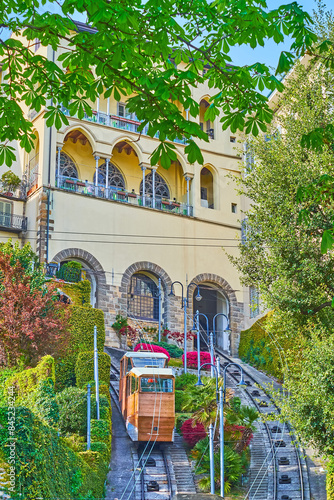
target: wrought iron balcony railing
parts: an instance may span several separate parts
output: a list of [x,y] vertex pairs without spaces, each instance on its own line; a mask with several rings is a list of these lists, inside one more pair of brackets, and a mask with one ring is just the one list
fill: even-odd
[[[138,128],[141,124],[139,121],[118,116],[114,115],[109,115],[105,113],[101,112],[95,112],[94,110],[92,116],[88,116],[85,112],[83,119],[90,122],[97,123],[119,129],[124,130],[131,132],[139,133]],[[181,144],[186,144],[187,140],[184,137],[180,139],[176,138],[172,141]],[[66,116],[70,116],[69,111],[66,107],[62,106],[62,111]],[[148,126],[146,125],[142,131],[142,135],[147,135]],[[158,139],[159,135],[158,133],[154,137]]]
[[19,215],[6,213],[4,212],[0,212],[0,229],[9,229],[7,230],[18,232],[27,230],[27,217]]
[[150,194],[146,194],[145,197],[141,194],[126,191],[122,189],[111,186],[107,188],[103,185],[100,184],[96,186],[93,183],[63,176],[58,176],[57,181],[57,187],[67,191],[73,192],[99,198],[102,198],[125,203],[142,207],[154,208],[165,212],[174,213],[187,216],[193,216],[193,207],[184,203],[179,202],[175,200],[171,200],[165,199],[159,196],[154,197]]

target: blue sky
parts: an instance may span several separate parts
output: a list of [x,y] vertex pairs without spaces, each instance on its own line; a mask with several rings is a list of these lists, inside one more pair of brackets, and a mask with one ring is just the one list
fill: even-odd
[[[265,47],[258,47],[254,49],[247,47],[232,47],[230,54],[233,61],[236,65],[241,65],[252,64],[256,62],[264,63],[270,66],[276,67],[279,59],[279,56],[282,50],[289,50],[290,42],[287,40],[286,42],[278,45],[273,42],[266,42]],[[297,0],[298,2],[303,8],[305,10],[311,14],[316,7],[315,0]],[[285,0],[268,0],[268,5],[269,9],[273,9],[284,3],[289,3],[294,0],[283,1]],[[332,0],[328,0],[327,7],[330,8],[330,4]]]

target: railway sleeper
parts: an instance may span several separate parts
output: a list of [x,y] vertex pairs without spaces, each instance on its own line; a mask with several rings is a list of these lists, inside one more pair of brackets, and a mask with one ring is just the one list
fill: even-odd
[[290,496],[285,494],[281,496],[281,500],[292,500]]
[[283,474],[279,479],[279,484],[291,484],[291,477],[289,475],[285,474]]
[[285,457],[279,457],[278,460],[278,464],[281,465],[290,465],[290,460],[289,458],[284,456]]
[[276,440],[274,443],[275,447],[286,447],[286,444],[284,440]]

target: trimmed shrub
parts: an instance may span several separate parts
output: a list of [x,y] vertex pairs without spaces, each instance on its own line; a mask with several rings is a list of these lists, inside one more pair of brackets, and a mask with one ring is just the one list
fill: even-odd
[[16,404],[19,405],[24,402],[29,394],[33,392],[38,384],[50,378],[54,384],[55,380],[55,365],[53,357],[48,355],[49,356],[44,356],[35,368],[31,368],[15,374],[6,380],[6,394],[9,387],[14,387],[16,398]]
[[183,367],[183,363],[181,358],[171,358],[169,362],[168,363],[168,367],[182,368]]
[[80,452],[85,451],[86,448],[85,437],[77,434],[69,434],[65,436],[64,435],[63,439],[67,446],[71,449],[76,452]]
[[140,350],[153,352],[160,353],[164,353],[168,357],[168,361],[170,360],[170,356],[167,350],[162,347],[156,345],[144,343],[139,343],[141,344],[137,344],[134,350],[135,352]]
[[[197,357],[198,356],[197,351],[189,351],[191,352],[187,352],[187,366],[190,368],[198,368],[198,364]],[[200,364],[202,365],[206,363],[211,363],[211,358],[210,353],[205,351],[201,351],[200,354]],[[202,369],[207,370],[211,369],[210,368],[209,366],[206,366]],[[182,355],[182,360],[184,364],[184,355]],[[214,364],[215,362],[215,357],[214,359]]]
[[[87,351],[79,353],[77,359],[75,369],[75,373],[77,386],[82,387],[87,385],[90,381],[94,380],[94,351]],[[107,385],[110,383],[110,369],[111,363],[109,355],[103,352],[98,352],[98,361],[99,381]]]
[[83,436],[87,431],[87,396],[85,390],[75,387],[70,387],[59,393],[58,393],[56,398],[59,409],[59,429],[62,434],[72,433],[76,433]]
[[109,385],[108,385],[101,383],[100,382],[99,388],[99,392],[100,396],[105,396],[108,400],[111,409],[111,397],[109,389]]
[[326,486],[327,498],[327,500],[334,500],[334,457],[330,457],[328,462],[327,465]]
[[111,443],[111,438],[109,426],[109,422],[106,420],[101,419],[99,420],[92,419],[91,422],[91,441],[94,442],[100,442],[105,443],[110,449]]
[[81,352],[93,350],[94,346],[94,326],[97,325],[97,343],[98,351],[102,354],[104,346],[105,338],[104,316],[103,311],[87,306],[71,306],[70,328],[71,332],[67,352],[65,356],[56,359],[56,391],[58,392],[67,387],[75,385],[75,367],[78,355]]
[[6,406],[8,403],[8,388],[6,383],[7,379],[9,379],[13,378],[18,371],[18,369],[16,368],[1,368],[0,371],[0,406]]
[[110,458],[110,451],[106,443],[97,441],[91,443],[91,450],[100,454],[106,462],[109,462]]
[[180,430],[182,434],[183,438],[190,447],[193,447],[200,440],[205,438],[207,434],[203,424],[199,422],[194,423],[193,419],[191,418],[183,423]]
[[90,303],[91,287],[89,280],[82,280],[75,283],[58,283],[59,288],[68,296],[69,296],[72,301],[73,305],[77,306],[81,306],[86,305],[90,307]]
[[[34,500],[38,498],[50,499],[97,498],[103,498],[104,483],[107,472],[107,466],[102,456],[96,452],[87,452],[76,453],[66,445],[66,441],[58,436],[56,431],[43,423],[29,410],[18,406],[16,410],[15,448],[16,458],[15,463],[16,485],[16,491],[9,496],[14,500],[21,498],[28,500]],[[5,461],[8,462],[10,455],[10,449],[8,445],[10,438],[8,428],[9,408],[0,407],[0,445]]]
[[59,408],[56,399],[56,395],[54,389],[54,383],[52,379],[48,379],[39,383],[37,387],[35,392],[31,393],[30,397],[28,397],[24,405],[34,412],[34,414],[40,418],[44,422],[52,427],[56,426],[59,420]]

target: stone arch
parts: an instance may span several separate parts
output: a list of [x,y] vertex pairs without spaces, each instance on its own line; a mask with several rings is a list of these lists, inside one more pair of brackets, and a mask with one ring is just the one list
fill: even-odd
[[70,259],[81,261],[86,264],[88,268],[92,271],[92,276],[96,283],[96,301],[95,306],[104,310],[104,308],[100,304],[104,303],[106,288],[106,278],[104,270],[102,266],[98,260],[91,254],[85,250],[78,248],[69,248],[63,250],[59,252],[53,257],[52,261],[55,262],[60,263],[64,261],[72,260]]
[[165,323],[166,325],[169,318],[170,306],[168,298],[168,294],[170,290],[172,282],[169,276],[164,269],[157,265],[151,262],[145,261],[141,261],[133,264],[128,267],[123,274],[121,282],[120,290],[121,294],[120,304],[121,308],[124,312],[127,311],[127,296],[132,276],[136,273],[144,272],[150,273],[156,277],[161,279],[161,282],[164,296],[163,305],[163,313],[162,317],[164,325]]
[[88,140],[92,149],[92,151],[96,151],[97,149],[97,140],[90,130],[84,126],[82,125],[71,125],[66,128],[65,128],[63,132],[58,131],[58,135],[57,139],[60,139],[60,134],[64,135],[63,136],[62,141],[58,141],[60,142],[64,142],[65,141],[65,137],[71,132],[75,130],[78,130],[87,137]]
[[111,155],[113,151],[113,150],[117,145],[117,144],[121,142],[125,142],[129,144],[135,152],[138,158],[138,163],[142,163],[144,161],[143,152],[141,145],[140,145],[131,138],[127,136],[120,136],[116,138],[115,139],[115,140],[111,142]]
[[[229,304],[229,317],[230,327],[232,331],[231,334],[231,352],[233,356],[238,356],[238,348],[240,336],[240,333],[243,327],[243,303],[238,301],[234,290],[231,286],[225,279],[218,275],[209,273],[202,273],[193,278],[190,282],[194,283],[192,292],[195,290],[195,285],[199,285],[203,283],[211,283],[216,286],[225,296]],[[192,312],[193,309],[193,293],[189,293],[189,307]]]

